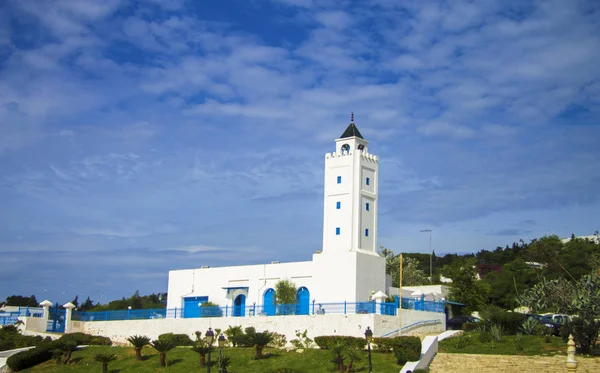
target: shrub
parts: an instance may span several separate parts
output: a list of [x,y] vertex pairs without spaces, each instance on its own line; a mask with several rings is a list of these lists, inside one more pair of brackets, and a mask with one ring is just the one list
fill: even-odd
[[392,352],[392,343],[393,339],[391,338],[373,338],[374,347],[373,349],[375,352],[390,353]]
[[580,317],[576,317],[571,321],[563,325],[562,325],[560,334],[564,341],[568,340],[569,334],[572,334],[578,348],[581,353],[591,353],[594,346],[595,346],[599,336],[600,326],[600,322],[592,319],[584,319]]
[[307,336],[307,331],[305,328],[304,332],[300,332],[300,330],[295,330],[295,333],[297,338],[290,341],[290,342],[294,347],[298,349],[302,349],[311,348],[314,341]]
[[252,338],[252,342],[255,347],[256,351],[256,359],[261,359],[263,356],[263,351],[264,347],[268,345],[272,340],[272,335],[269,331],[265,331],[260,333],[255,333],[253,337]]
[[187,334],[182,334],[167,333],[159,335],[158,340],[161,341],[168,342],[174,346],[174,347],[179,346],[192,346],[194,343],[191,339]]
[[400,349],[408,349],[415,352],[420,356],[421,350],[421,342],[419,338],[414,336],[399,336],[392,339],[392,348],[394,351]]
[[225,330],[224,334],[225,334],[232,345],[234,347],[241,345],[244,341],[244,332],[241,325],[237,325],[239,326],[230,326]]
[[9,368],[13,371],[18,371],[29,368],[47,361],[53,358],[53,349],[51,348],[51,344],[48,344],[44,347],[38,347],[25,351],[23,351],[11,356],[7,360],[7,364]]
[[521,333],[517,333],[517,334],[514,340],[516,350],[518,351],[522,351],[524,350],[523,341],[523,336]]
[[492,325],[489,329],[489,333],[491,337],[494,341],[500,342],[502,338],[502,327],[501,327],[498,325]]
[[275,288],[275,304],[295,304],[297,300],[296,301],[297,292],[296,285],[292,282],[288,280],[281,280],[276,283]]
[[518,313],[506,311],[499,307],[491,305],[481,311],[481,315],[488,326],[497,325],[508,335],[513,335],[517,333],[522,325],[526,318],[526,315]]
[[398,365],[402,365],[402,366],[408,362],[409,361],[417,361],[420,357],[420,353],[410,349],[404,348],[400,348],[402,349],[395,349],[394,352],[397,362]]
[[62,335],[58,340],[62,342],[66,342],[71,341],[79,345],[108,345],[108,346],[112,345],[112,341],[107,337],[99,336],[95,336],[78,332],[70,333]]
[[108,363],[117,359],[117,358],[116,354],[111,354],[106,353],[102,354],[97,354],[94,356],[94,360],[98,362],[102,363],[103,369],[103,373],[108,373]]
[[466,337],[463,334],[455,339],[454,347],[457,349],[461,349],[466,347],[470,344],[470,340]]
[[277,348],[282,348],[286,346],[287,340],[285,335],[277,333],[272,333],[273,338],[271,342],[268,345],[268,347]]
[[350,348],[357,349],[364,349],[366,342],[364,338],[348,336],[320,336],[314,338],[314,342],[318,345],[320,349],[328,350],[334,345],[339,343]]
[[537,335],[541,333],[541,331],[540,326],[541,326],[539,321],[532,317],[524,321],[520,329],[524,334],[529,335]]

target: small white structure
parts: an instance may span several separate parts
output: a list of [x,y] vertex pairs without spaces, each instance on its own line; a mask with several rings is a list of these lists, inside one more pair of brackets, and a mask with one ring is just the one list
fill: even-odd
[[199,305],[207,301],[231,308],[234,315],[243,317],[246,307],[255,305],[256,313],[270,314],[275,312],[273,301],[275,284],[280,280],[291,280],[298,288],[297,298],[298,308],[296,313],[307,314],[312,303],[349,302],[369,301],[371,294],[380,291],[389,294],[386,289],[385,260],[377,252],[378,172],[378,157],[368,152],[368,142],[364,139],[351,118],[351,122],[340,138],[336,140],[336,151],[325,155],[323,238],[322,251],[314,254],[311,261],[285,263],[273,262],[269,264],[212,268],[204,267],[193,269],[169,271],[167,309],[183,309],[183,317],[194,317],[200,312]]

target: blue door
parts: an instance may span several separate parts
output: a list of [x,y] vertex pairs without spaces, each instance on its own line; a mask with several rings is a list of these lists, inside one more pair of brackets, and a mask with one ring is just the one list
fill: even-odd
[[183,311],[183,318],[195,318],[200,317],[200,308],[199,303],[203,303],[208,301],[208,296],[203,296],[199,297],[188,297],[184,298]]
[[240,294],[235,298],[234,303],[234,309],[233,316],[245,316],[245,308],[246,296],[242,294]]
[[263,313],[268,316],[276,315],[275,314],[276,312],[275,301],[274,297],[275,293],[274,289],[269,289],[264,293],[263,300]]
[[310,294],[309,290],[305,287],[302,287],[298,289],[297,296],[297,303],[296,314],[301,315],[308,315],[309,313]]

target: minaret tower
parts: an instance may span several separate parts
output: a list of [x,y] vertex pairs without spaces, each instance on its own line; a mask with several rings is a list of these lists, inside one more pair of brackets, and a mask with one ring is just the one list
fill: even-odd
[[323,254],[327,255],[343,252],[353,251],[376,255],[378,197],[378,157],[368,153],[368,143],[363,137],[354,123],[354,115],[352,114],[350,123],[339,139],[335,140],[336,144],[336,151],[325,155],[323,247]]

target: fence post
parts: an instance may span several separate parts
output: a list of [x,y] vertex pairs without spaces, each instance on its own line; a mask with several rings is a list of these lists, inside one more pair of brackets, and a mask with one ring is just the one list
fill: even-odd
[[344,301],[344,314],[348,313],[347,312],[347,303],[348,302]]
[[315,313],[315,301],[313,298],[312,305],[312,315],[316,314]]
[[[70,333],[72,329],[71,322],[72,316],[72,312],[75,307],[75,305],[70,302],[62,306],[66,309],[65,316],[65,328],[64,332],[66,333]],[[58,307],[57,309],[57,314],[58,312]]]
[[253,315],[251,316],[256,316],[256,303],[254,303],[253,306]]

